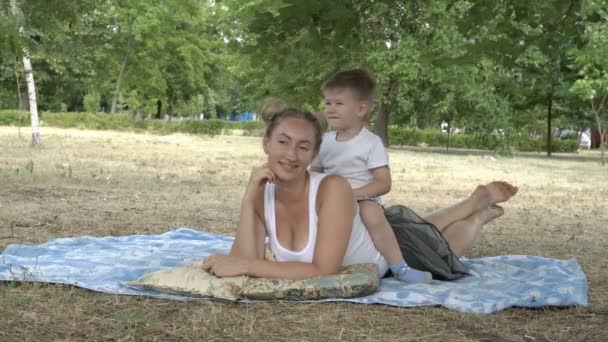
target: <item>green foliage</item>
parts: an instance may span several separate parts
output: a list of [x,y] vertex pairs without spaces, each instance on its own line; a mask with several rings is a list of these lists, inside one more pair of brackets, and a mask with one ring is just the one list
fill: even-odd
[[88,93],[84,98],[84,107],[85,111],[89,112],[96,113],[100,110],[100,105],[101,97],[99,93],[95,91]]
[[199,114],[203,113],[203,110],[205,106],[205,99],[203,95],[199,94],[188,100],[183,100],[178,103],[175,114],[176,114],[182,117],[190,117]]
[[[226,130],[243,130],[245,135],[262,136],[264,129],[264,124],[260,121],[238,121],[234,122],[217,119],[199,120],[188,119],[180,121],[150,120],[134,120],[131,116],[122,114],[107,114],[82,112],[78,113],[62,113],[42,112],[41,117],[43,126],[48,126],[66,128],[78,128],[85,129],[147,132],[159,134],[168,134],[177,132],[215,136],[221,134]],[[0,111],[0,125],[18,125],[21,119],[21,125],[29,125],[29,113],[16,111]]]
[[[390,127],[389,132],[389,137],[391,144],[398,145],[442,147],[489,150],[509,154],[515,151],[530,152],[539,152],[546,151],[546,140],[544,137],[536,138],[520,135],[509,136],[497,135],[450,134],[448,139],[448,134],[435,130],[419,130],[411,128]],[[552,152],[576,152],[578,149],[578,140],[566,139],[568,140],[554,140],[552,144]]]
[[178,126],[178,131],[182,132],[194,134],[202,134],[206,135],[215,136],[221,134],[223,130],[227,125],[226,121],[217,119],[211,119],[209,120],[185,120],[180,122]]
[[236,129],[243,130],[245,135],[252,136],[261,136],[264,134],[265,126],[264,122],[260,121],[237,121],[235,122],[230,122],[228,127],[232,129]]
[[57,127],[68,128],[74,127],[84,129],[113,130],[124,130],[130,127],[131,118],[126,115],[115,115],[86,113],[55,113],[43,112],[41,116],[42,123],[45,125]]
[[404,145],[415,146],[420,145],[425,142],[424,136],[421,130],[419,130],[412,128],[389,128],[389,142],[394,145]]
[[30,113],[21,111],[11,110],[0,110],[0,125],[5,126],[19,126],[30,125]]
[[[372,118],[380,134],[387,124],[428,129],[447,121],[466,130],[471,137],[450,136],[451,147],[480,145],[507,152],[517,149],[515,131],[546,136],[548,104],[552,105],[553,127],[584,128],[606,124],[606,65],[608,41],[605,0],[557,0],[501,2],[483,1],[308,0],[202,1],[196,0],[153,2],[127,0],[71,1],[16,0],[21,12],[14,16],[6,1],[0,7],[0,107],[17,108],[17,89],[24,93],[24,76],[20,60],[21,48],[30,49],[41,110],[55,112],[108,110],[120,82],[119,110],[146,115],[166,114],[188,117],[203,112],[208,119],[257,108],[266,96],[279,96],[295,106],[315,111],[322,109],[318,89],[325,77],[339,69],[363,67],[371,70],[379,82]],[[94,118],[88,116],[53,118],[44,113],[42,121],[58,120],[57,124],[108,129],[133,129],[167,133],[181,129],[218,132],[211,124],[150,121],[136,123]],[[432,133],[392,133],[392,142],[446,144],[444,135]],[[262,135],[263,126],[256,123],[225,123],[253,135]],[[505,131],[509,138],[498,138],[491,133],[497,130]],[[16,122],[5,113],[0,122]],[[19,36],[18,27],[23,25],[25,34]]]

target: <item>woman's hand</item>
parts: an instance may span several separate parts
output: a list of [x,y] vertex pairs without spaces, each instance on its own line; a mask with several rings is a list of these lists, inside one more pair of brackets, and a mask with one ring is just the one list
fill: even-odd
[[263,188],[267,182],[275,182],[276,178],[275,174],[270,170],[267,163],[263,164],[263,165],[253,168],[246,191],[244,199],[245,199],[251,203],[254,203],[257,197],[258,191],[263,191]]
[[218,254],[212,254],[203,260],[202,268],[209,273],[214,275],[218,277],[230,277],[243,275],[247,275],[247,265],[248,263],[246,258],[234,256],[229,256]]

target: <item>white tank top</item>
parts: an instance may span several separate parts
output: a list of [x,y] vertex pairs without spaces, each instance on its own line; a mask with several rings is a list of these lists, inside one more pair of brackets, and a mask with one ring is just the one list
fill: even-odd
[[[323,178],[328,175],[322,173],[310,172],[309,195],[309,229],[308,240],[304,248],[299,251],[293,251],[281,246],[277,238],[276,229],[275,196],[275,185],[270,183],[266,183],[264,195],[264,206],[265,224],[270,248],[274,254],[277,261],[282,262],[303,262],[312,263],[313,259],[317,236],[318,218],[316,211],[316,203],[318,188]],[[351,235],[345,256],[342,263],[343,266],[360,263],[374,263],[378,265],[379,271],[379,275],[384,275],[388,269],[388,263],[375,247],[371,238],[360,217],[357,205],[357,212],[354,219]]]

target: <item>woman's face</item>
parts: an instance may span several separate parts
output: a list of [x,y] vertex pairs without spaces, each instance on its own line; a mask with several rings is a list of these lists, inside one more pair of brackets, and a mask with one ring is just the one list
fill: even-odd
[[304,175],[306,171],[316,154],[315,147],[315,128],[308,122],[299,118],[285,118],[275,127],[270,136],[264,137],[263,144],[264,150],[268,157],[268,163],[270,169],[280,181],[288,181],[296,179]]

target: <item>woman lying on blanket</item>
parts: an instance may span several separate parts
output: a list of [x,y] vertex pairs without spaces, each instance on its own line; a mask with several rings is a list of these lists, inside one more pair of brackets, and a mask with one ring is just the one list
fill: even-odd
[[[339,176],[309,172],[308,168],[320,147],[322,134],[318,120],[310,113],[290,108],[278,113],[271,119],[263,139],[263,148],[268,158],[267,163],[253,169],[241,205],[240,219],[235,240],[229,255],[212,254],[203,261],[203,269],[219,277],[244,275],[272,278],[301,279],[324,275],[336,274],[341,266],[359,263],[376,263],[381,277],[388,271],[387,262],[377,250],[361,220],[351,187],[345,179]],[[455,255],[460,256],[476,239],[482,226],[503,214],[503,209],[496,203],[505,202],[517,192],[517,188],[505,182],[493,182],[477,187],[468,198],[451,206],[426,215],[424,219],[437,227]],[[277,261],[264,260],[266,236]]]

